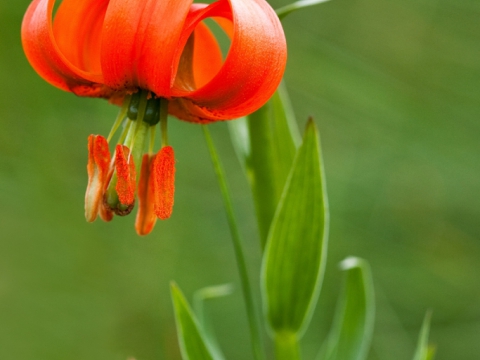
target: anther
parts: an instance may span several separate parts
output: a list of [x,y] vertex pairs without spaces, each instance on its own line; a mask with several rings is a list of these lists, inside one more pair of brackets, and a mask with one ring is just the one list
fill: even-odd
[[170,217],[173,209],[174,199],[175,163],[174,151],[171,146],[164,146],[155,157],[153,161],[153,167],[151,176],[154,176],[154,211],[158,218],[163,220]]
[[151,177],[153,164],[155,156],[154,155],[144,154],[142,161],[140,176],[138,187],[138,210],[135,223],[136,232],[140,235],[146,235],[152,231],[157,219],[154,209],[155,194],[154,193],[154,178],[152,175]]
[[115,188],[118,195],[119,200],[122,205],[128,206],[133,204],[135,200],[136,176],[136,172],[135,165],[130,152],[129,148],[123,145],[117,145],[115,155],[115,167],[118,180]]
[[96,219],[98,213],[101,206],[101,201],[105,185],[108,180],[110,158],[110,154],[107,141],[103,136],[97,135],[90,135],[88,139],[88,153],[89,151],[87,170],[89,179],[85,199],[85,214],[87,221],[92,222]]

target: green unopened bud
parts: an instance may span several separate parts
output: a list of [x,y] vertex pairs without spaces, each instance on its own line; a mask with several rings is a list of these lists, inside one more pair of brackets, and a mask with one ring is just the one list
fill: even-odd
[[142,95],[142,91],[135,92],[137,93],[132,94],[129,106],[128,107],[127,114],[128,118],[132,120],[136,120],[138,116],[139,109],[141,96]]

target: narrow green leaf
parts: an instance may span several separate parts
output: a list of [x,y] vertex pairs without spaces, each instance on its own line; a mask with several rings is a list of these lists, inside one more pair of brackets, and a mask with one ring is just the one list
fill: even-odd
[[264,247],[270,226],[278,204],[298,146],[299,140],[298,130],[285,87],[283,83],[269,101],[260,109],[246,118],[238,119],[229,123],[232,140],[240,160],[246,171],[253,194],[262,247]]
[[307,7],[315,5],[329,1],[330,0],[300,0],[280,8],[276,10],[277,16],[281,19],[282,19],[287,15],[294,11]]
[[433,360],[435,351],[434,347],[429,346],[428,343],[429,332],[431,319],[431,311],[427,311],[422,326],[419,337],[416,351],[413,360]]
[[210,348],[216,359],[224,357],[219,345],[210,319],[208,309],[205,304],[209,300],[214,299],[232,294],[233,290],[233,284],[222,284],[224,285],[212,286],[203,288],[195,292],[194,297],[193,307],[199,323],[203,330],[204,335],[210,346]]
[[210,299],[214,299],[219,297],[223,297],[229,295],[233,293],[233,284],[223,284],[221,285],[205,287],[195,292],[194,297],[194,307],[201,324],[203,324],[201,320],[202,319],[204,304],[206,300]]
[[193,313],[184,296],[176,284],[172,283],[171,286],[171,292],[172,300],[174,305],[178,336],[182,358],[185,360],[211,360],[215,359],[206,341],[206,339]]
[[353,257],[350,257],[341,262],[340,267],[346,272],[343,290],[339,300],[333,326],[323,351],[318,358],[324,360],[362,360],[366,358],[370,344],[373,329],[374,317],[374,299],[373,284],[369,267],[367,262],[361,259]]
[[302,144],[298,151],[270,230],[263,260],[262,275],[263,299],[269,323],[275,333],[291,333],[300,334],[302,327],[307,325],[311,312],[318,297],[324,270],[327,241],[328,223],[328,214],[325,184],[321,162],[319,139],[316,127],[313,121],[309,119]]

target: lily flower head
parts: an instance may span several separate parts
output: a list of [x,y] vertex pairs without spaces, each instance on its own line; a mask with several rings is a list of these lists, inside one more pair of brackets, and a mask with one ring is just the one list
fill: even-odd
[[[137,234],[146,235],[152,230],[157,218],[164,219],[170,217],[173,206],[175,164],[173,148],[168,144],[167,129],[168,114],[189,122],[204,124],[217,121],[234,119],[254,112],[270,98],[282,78],[286,62],[286,46],[284,34],[278,17],[265,0],[219,0],[210,4],[195,3],[191,0],[63,0],[54,14],[55,0],[33,0],[25,14],[22,26],[22,43],[28,60],[39,75],[52,85],[80,96],[105,98],[120,107],[120,112],[107,139],[100,135],[90,135],[88,142],[89,155],[87,168],[89,179],[85,200],[86,221],[94,221],[98,215],[105,221],[111,220],[114,214],[125,215],[131,212],[137,195],[139,200],[136,224]],[[217,23],[230,38],[230,47],[224,59],[218,41],[205,22],[208,17]],[[162,148],[154,155],[154,130],[160,122]],[[120,133],[112,156],[109,145],[116,133]]]

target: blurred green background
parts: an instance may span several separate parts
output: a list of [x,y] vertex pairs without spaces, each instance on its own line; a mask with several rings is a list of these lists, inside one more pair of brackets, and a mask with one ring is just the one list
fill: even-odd
[[[300,125],[312,114],[321,130],[331,210],[331,234],[326,277],[315,316],[302,344],[305,359],[313,359],[328,330],[342,278],[336,264],[347,255],[361,256],[371,263],[375,284],[377,309],[375,332],[369,360],[410,359],[425,310],[433,308],[432,341],[438,345],[437,359],[480,359],[480,160],[480,2],[476,0],[336,0],[292,14],[283,21],[289,46],[289,61],[285,78]],[[86,185],[87,136],[92,133],[107,134],[118,109],[101,100],[79,98],[54,88],[38,77],[24,57],[19,38],[21,20],[29,0],[1,1],[0,6],[0,251],[0,359],[25,360],[123,360],[132,355],[139,360],[180,359],[168,284],[174,278],[190,300],[195,290],[213,284],[234,283],[235,295],[211,301],[209,308],[224,354],[230,360],[250,359],[249,339],[231,244],[219,192],[200,127],[175,120],[170,123],[170,138],[177,155],[177,188],[173,218],[158,224],[152,235],[139,239],[133,230],[134,217],[117,218],[111,223],[85,223],[82,202]],[[226,124],[210,126],[228,172],[253,278],[258,282],[260,254],[249,189],[231,145]],[[289,3],[285,0],[270,1],[275,8]]]

